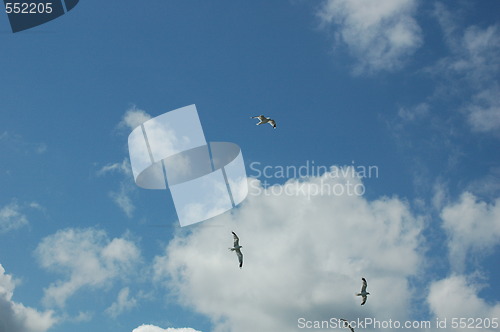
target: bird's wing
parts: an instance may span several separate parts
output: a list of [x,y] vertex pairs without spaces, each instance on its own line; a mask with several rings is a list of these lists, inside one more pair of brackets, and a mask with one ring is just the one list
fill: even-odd
[[234,247],[237,247],[239,244],[239,239],[237,235],[233,232],[232,232],[234,239]]
[[243,255],[240,250],[241,249],[237,249],[236,251],[236,255],[237,254],[240,265],[238,266],[241,268],[243,264]]
[[367,284],[367,282],[365,278],[362,278],[362,283],[363,281],[361,292],[363,292],[361,293],[366,292]]
[[361,304],[362,305],[364,305],[366,303],[367,297],[368,296],[363,296],[363,298],[362,296],[363,300]]
[[339,319],[344,322],[344,327],[348,327],[352,332],[354,332],[354,330],[350,325],[346,319]]
[[276,124],[275,120],[271,119],[268,121],[273,127],[274,128],[276,128]]

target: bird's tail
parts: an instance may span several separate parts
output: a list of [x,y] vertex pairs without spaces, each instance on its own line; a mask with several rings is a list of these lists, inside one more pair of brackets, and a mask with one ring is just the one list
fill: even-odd
[[227,248],[231,251],[234,251],[236,249],[232,248]]

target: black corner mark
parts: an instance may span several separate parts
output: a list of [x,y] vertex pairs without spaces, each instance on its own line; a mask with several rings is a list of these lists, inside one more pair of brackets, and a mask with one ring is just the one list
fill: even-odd
[[78,4],[79,0],[4,0],[5,10],[8,16],[13,33],[32,28],[39,25],[46,23],[65,14],[65,10],[63,5],[63,1],[67,11],[71,10]]

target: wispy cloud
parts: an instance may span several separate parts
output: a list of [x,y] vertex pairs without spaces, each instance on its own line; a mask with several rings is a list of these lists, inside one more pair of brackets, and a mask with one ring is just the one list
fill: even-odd
[[141,261],[140,250],[134,242],[124,237],[110,240],[105,231],[92,228],[84,229],[71,229],[61,230],[43,239],[36,249],[35,253],[41,266],[49,271],[59,273],[65,276],[65,280],[59,280],[45,289],[44,303],[50,306],[54,305],[64,307],[66,300],[84,286],[93,289],[98,289],[108,285],[111,281],[123,278],[131,274],[132,268]]
[[29,221],[27,216],[26,211],[30,209],[43,210],[42,206],[36,202],[20,204],[14,199],[12,202],[0,208],[0,234],[4,233],[21,228],[28,225]]
[[127,182],[122,182],[120,185],[120,189],[116,191],[109,191],[109,195],[115,204],[125,213],[127,217],[132,218],[135,208],[131,195],[135,189],[132,185]]
[[499,135],[500,129],[500,86],[496,84],[483,90],[484,91],[479,92],[474,96],[469,104],[465,106],[465,109],[468,114],[468,121],[474,131],[491,133]]
[[354,70],[354,74],[369,73],[380,71],[393,71],[401,68],[406,61],[423,43],[421,29],[414,18],[417,5],[417,0],[384,0],[380,1],[360,0],[325,0],[317,14],[324,26],[332,29],[336,38],[336,46],[346,45],[349,51],[357,60]]
[[48,150],[48,146],[44,143],[36,143],[28,141],[20,135],[6,131],[0,134],[0,146],[13,151],[24,154],[43,154]]
[[127,176],[131,176],[132,174],[129,158],[124,158],[122,162],[119,162],[107,164],[100,168],[96,173],[99,176],[103,176],[109,173],[119,173]]
[[11,275],[5,273],[5,270],[0,263],[0,331],[11,332],[9,331],[22,332],[44,332],[48,330],[57,323],[58,319],[54,316],[54,312],[49,310],[49,311],[40,312],[33,308],[27,307],[20,303],[14,302],[12,299],[15,286],[15,282]]
[[467,120],[472,130],[478,132],[497,134],[500,128],[500,57],[500,28],[497,24],[483,27],[473,25],[465,28],[459,27],[452,12],[439,2],[435,8],[434,14],[440,24],[443,31],[445,41],[450,51],[450,55],[442,59],[429,71],[446,79],[445,90],[455,96],[460,96],[464,102],[461,109],[466,115]]
[[112,305],[105,310],[107,314],[113,318],[115,318],[125,312],[129,311],[137,306],[137,299],[133,297],[130,297],[130,288],[126,287],[119,291],[119,293],[115,302],[111,304]]
[[28,220],[26,216],[21,212],[21,208],[15,201],[5,206],[0,209],[0,234],[8,232],[22,227],[28,225]]
[[[109,163],[100,168],[96,173],[97,176],[103,176],[118,173],[123,177],[119,184],[119,188],[109,192],[109,196],[112,200],[123,212],[127,217],[132,218],[135,210],[135,205],[133,199],[133,194],[136,188],[133,179],[132,171],[129,158],[125,157],[121,162]],[[129,131],[135,128],[151,118],[151,116],[143,110],[138,109],[135,105],[127,110],[120,121],[117,126],[118,129],[125,129]]]
[[124,158],[122,162],[112,163],[106,165],[100,168],[96,173],[97,176],[104,176],[114,174],[120,174],[123,178],[119,183],[119,189],[110,191],[109,196],[113,201],[129,218],[133,217],[133,213],[135,209],[135,206],[133,202],[132,196],[135,190],[135,186],[133,184],[131,167],[130,162],[127,158]]

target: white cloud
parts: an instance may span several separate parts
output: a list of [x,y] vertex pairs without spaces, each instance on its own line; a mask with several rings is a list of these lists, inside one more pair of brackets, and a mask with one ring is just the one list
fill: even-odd
[[[132,193],[134,192],[135,188],[131,181],[132,177],[132,171],[129,159],[125,157],[122,162],[108,164],[104,166],[95,173],[99,176],[102,176],[110,173],[117,172],[121,173],[125,177],[123,181],[120,182],[120,188],[109,192],[109,196],[118,207],[130,218],[132,217],[135,209],[132,197]],[[151,118],[151,116],[143,110],[137,108],[134,106],[127,110],[120,121],[117,126],[118,129],[123,128],[130,130],[132,130]]]
[[200,331],[190,328],[168,328],[164,329],[153,325],[141,325],[133,330],[132,332],[200,332]]
[[[475,320],[488,318],[491,324],[491,319],[496,317],[497,323],[500,318],[500,303],[490,304],[478,297],[479,287],[468,281],[464,276],[458,275],[454,275],[447,278],[435,282],[431,284],[429,294],[427,300],[432,313],[440,320],[447,319],[447,323],[448,329],[438,329],[445,331],[471,331],[471,328],[463,328],[451,329],[452,319],[461,318],[474,318],[472,326],[481,328],[481,331],[498,331],[498,328],[490,329],[480,327],[487,327],[492,325],[483,325],[483,321]],[[467,325],[472,321],[466,320]]]
[[151,116],[146,112],[134,106],[127,110],[118,126],[123,128],[123,127],[127,128],[131,130],[135,129],[135,128],[151,118]]
[[471,193],[465,192],[461,196],[459,201],[444,207],[441,213],[441,217],[443,221],[443,226],[449,238],[448,245],[450,261],[453,269],[458,272],[463,272],[465,267],[468,252],[477,253],[488,252],[500,243],[500,197],[490,204],[479,200]]
[[355,74],[385,70],[398,70],[402,65],[422,44],[422,34],[419,26],[413,17],[416,9],[417,0],[383,0],[379,1],[363,0],[326,0],[317,14],[325,26],[333,25],[337,41],[346,44],[351,54],[359,61],[355,69]]
[[491,197],[496,197],[500,196],[500,166],[496,166],[491,168],[488,172],[481,177],[473,181],[467,186],[467,190],[475,194],[480,196]]
[[27,226],[29,223],[28,217],[26,215],[26,210],[32,209],[44,211],[44,207],[36,202],[18,204],[16,200],[13,200],[12,202],[0,208],[0,234],[4,233]]
[[398,112],[398,115],[401,120],[405,122],[412,122],[426,117],[429,113],[429,105],[426,103],[421,103],[411,108],[401,107]]
[[113,318],[115,318],[121,314],[132,309],[137,306],[137,302],[136,298],[129,296],[130,291],[128,287],[124,287],[119,293],[116,301],[109,307],[104,311]]
[[485,79],[491,80],[495,78],[499,70],[500,63],[498,59],[498,53],[500,50],[500,32],[498,26],[490,26],[484,29],[474,26],[470,26],[464,31],[463,36],[459,40],[458,47],[453,49],[454,55],[449,61],[448,65],[450,70],[463,74],[476,83],[482,84]]
[[0,263],[0,332],[45,332],[54,325],[57,321],[52,311],[48,311],[40,312],[35,309],[29,307],[25,307],[23,304],[14,302],[12,299],[15,283],[11,275],[6,274],[2,265]]
[[97,175],[100,176],[107,175],[105,174],[117,172],[127,176],[131,176],[132,172],[129,159],[128,158],[124,158],[122,162],[107,164],[97,171]]
[[8,232],[12,230],[18,229],[29,224],[28,220],[25,214],[22,213],[22,209],[15,201],[5,206],[0,209],[0,234]]
[[477,132],[486,132],[496,134],[500,128],[500,99],[499,95],[500,59],[498,55],[500,51],[500,27],[495,24],[483,28],[476,26],[470,26],[461,30],[456,23],[456,18],[443,4],[438,4],[434,13],[443,30],[445,39],[451,53],[448,57],[442,59],[432,70],[440,75],[445,74],[447,81],[447,86],[451,86],[455,91],[456,95],[466,96],[469,100],[461,109],[465,112],[471,129]]
[[[357,195],[322,196],[314,194],[316,189],[351,184],[361,184],[358,178],[333,178],[325,176],[312,178],[303,182],[289,181],[284,186],[276,185],[258,196],[250,195],[238,209],[216,218],[221,227],[193,227],[187,236],[178,235],[168,244],[164,255],[156,257],[153,264],[154,279],[179,297],[180,303],[211,318],[215,331],[297,331],[297,318],[304,317],[311,319],[328,319],[337,315],[352,317],[370,317],[404,319],[409,315],[409,300],[412,294],[406,278],[417,274],[421,266],[420,243],[421,219],[412,215],[406,203],[397,198],[381,198],[370,202]],[[369,306],[360,307],[360,299],[353,295],[361,286],[361,277],[367,277],[371,294],[384,294],[368,298]],[[231,234],[233,230],[239,235],[244,257],[243,269],[239,269],[236,255],[228,251],[233,239]],[[263,190],[256,179],[249,188]]]
[[80,311],[76,316],[72,317],[65,317],[65,321],[76,322],[76,323],[85,322],[91,321],[93,317],[93,313],[88,311],[86,312]]
[[0,136],[0,140],[1,146],[4,146],[9,149],[16,152],[24,154],[44,154],[48,150],[48,146],[44,143],[35,143],[26,141],[21,135],[10,133],[12,132],[4,131]]
[[105,175],[117,172],[125,177],[120,183],[120,188],[117,190],[113,190],[109,192],[109,196],[118,207],[130,218],[132,217],[135,209],[135,206],[132,199],[132,195],[136,187],[132,183],[132,172],[129,159],[125,157],[122,162],[108,164],[102,167],[96,172],[97,176],[105,176]]
[[473,97],[472,101],[466,108],[469,123],[474,131],[481,132],[488,132],[498,134],[500,127],[500,88],[497,84],[478,93]]
[[36,249],[35,253],[41,266],[48,270],[63,274],[67,280],[58,280],[45,289],[44,302],[48,305],[64,306],[67,299],[83,287],[94,289],[102,288],[114,280],[127,277],[133,272],[133,268],[140,260],[140,251],[136,244],[125,237],[110,240],[105,231],[94,229],[72,229],[58,230],[58,232],[43,239]]
[[113,201],[127,216],[127,217],[131,218],[135,209],[135,206],[133,202],[130,194],[134,191],[134,187],[133,187],[127,182],[121,182],[119,191],[110,191],[109,195]]

